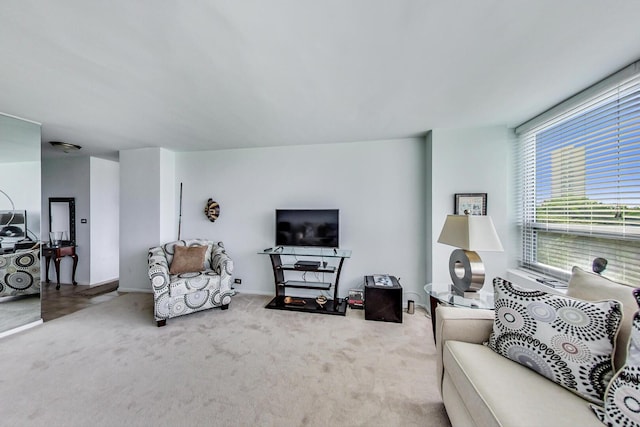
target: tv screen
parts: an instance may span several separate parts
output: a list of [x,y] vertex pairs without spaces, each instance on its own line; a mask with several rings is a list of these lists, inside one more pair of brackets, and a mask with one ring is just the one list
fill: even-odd
[[18,240],[26,237],[26,211],[22,210],[16,210],[12,211],[0,211],[0,238],[8,240]]
[[328,247],[339,248],[339,210],[335,209],[317,210],[291,210],[278,209],[276,212],[276,246],[305,246]]

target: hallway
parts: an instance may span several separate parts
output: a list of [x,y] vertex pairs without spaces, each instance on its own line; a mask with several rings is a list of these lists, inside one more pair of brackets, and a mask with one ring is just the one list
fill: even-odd
[[70,284],[61,284],[59,290],[55,290],[55,283],[47,284],[43,282],[41,285],[41,310],[43,322],[46,322],[66,315],[82,309],[114,299],[124,293],[117,290],[93,296],[88,296],[82,294],[93,287],[86,285],[80,285],[74,286]]

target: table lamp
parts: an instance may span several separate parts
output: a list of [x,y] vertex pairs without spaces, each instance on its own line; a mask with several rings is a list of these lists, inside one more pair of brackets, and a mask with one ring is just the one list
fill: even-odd
[[449,269],[454,291],[457,295],[469,296],[468,293],[474,293],[481,289],[485,280],[485,270],[483,262],[476,251],[504,251],[492,221],[491,217],[475,215],[448,215],[437,242],[460,248],[453,251],[449,260]]

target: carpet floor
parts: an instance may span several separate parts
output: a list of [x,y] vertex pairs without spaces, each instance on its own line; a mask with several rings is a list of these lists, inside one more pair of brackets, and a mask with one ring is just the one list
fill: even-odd
[[0,340],[0,396],[1,425],[10,426],[373,426],[450,426],[436,386],[435,371],[435,351],[430,321],[421,309],[413,315],[405,315],[403,324],[365,321],[363,311],[349,310],[346,317],[263,309],[270,297],[239,294],[234,297],[228,310],[209,310],[169,320],[166,327],[157,328],[153,319],[153,300],[150,294],[130,293]]
[[4,332],[12,329],[21,326],[40,320],[41,303],[39,294],[15,297],[4,297],[0,298],[0,332]]

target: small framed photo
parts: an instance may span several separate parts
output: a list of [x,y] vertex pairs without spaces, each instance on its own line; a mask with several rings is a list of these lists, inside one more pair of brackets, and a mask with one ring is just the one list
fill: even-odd
[[465,193],[463,194],[455,194],[454,214],[459,215],[467,214],[474,215],[487,215],[487,193]]

